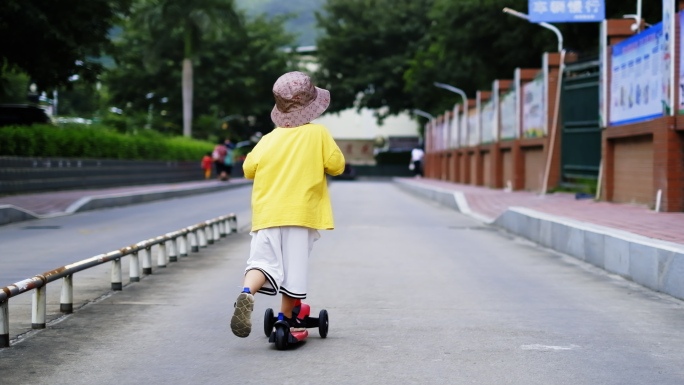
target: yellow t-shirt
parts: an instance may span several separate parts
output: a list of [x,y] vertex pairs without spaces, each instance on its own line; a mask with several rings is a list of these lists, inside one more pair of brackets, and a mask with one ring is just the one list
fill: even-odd
[[264,136],[246,158],[243,167],[245,178],[254,179],[252,198],[252,231],[279,226],[301,226],[316,229],[334,229],[334,223],[325,174],[338,175],[344,171],[345,165],[344,156],[328,131],[324,126],[312,123],[292,128],[276,128],[270,133]]

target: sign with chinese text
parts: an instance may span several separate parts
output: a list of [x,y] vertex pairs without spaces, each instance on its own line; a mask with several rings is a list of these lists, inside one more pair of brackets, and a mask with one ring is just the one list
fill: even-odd
[[501,120],[501,140],[509,140],[514,139],[517,137],[516,133],[517,125],[516,100],[516,92],[515,89],[505,94],[501,99],[500,113],[501,115],[500,122]]
[[546,135],[544,122],[546,115],[546,111],[544,97],[544,77],[541,73],[532,81],[524,85],[522,90],[523,116],[523,137],[528,138],[543,137]]
[[[679,113],[684,115],[684,55],[680,55],[679,84]],[[684,28],[680,28],[680,52],[684,52]],[[680,26],[684,25],[684,12],[679,13]]]
[[474,108],[469,110],[467,115],[468,117],[467,121],[468,135],[468,146],[474,146],[479,145],[479,139],[478,130],[479,126],[478,121],[478,112],[476,108]]
[[664,68],[663,63],[663,25],[661,23],[614,46],[611,58],[611,70],[610,87],[611,91],[610,110],[610,125],[618,125],[632,123],[652,119],[663,115],[664,108],[663,91],[664,84],[662,72]]
[[530,22],[536,23],[545,22],[602,22],[605,18],[605,0],[529,0],[529,14]]
[[482,144],[492,143],[495,137],[494,132],[495,105],[494,105],[493,101],[487,101],[482,108],[481,117]]

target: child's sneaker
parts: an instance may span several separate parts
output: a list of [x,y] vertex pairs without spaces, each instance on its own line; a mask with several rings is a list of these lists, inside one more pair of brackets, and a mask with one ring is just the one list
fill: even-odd
[[235,306],[234,312],[230,324],[232,332],[237,336],[242,338],[246,337],[250,334],[252,325],[251,320],[251,316],[254,306],[254,297],[247,288],[245,291],[239,294],[234,306]]
[[284,318],[288,323],[290,326],[290,331],[293,332],[299,332],[304,331],[306,330],[306,326],[305,322],[297,317],[293,316],[292,318],[288,318],[286,317]]

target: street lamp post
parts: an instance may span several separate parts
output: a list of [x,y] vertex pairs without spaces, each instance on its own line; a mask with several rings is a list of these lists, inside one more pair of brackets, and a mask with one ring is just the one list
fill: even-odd
[[414,109],[412,110],[413,114],[421,116],[426,118],[430,120],[432,120],[434,119],[433,115],[430,114],[424,111],[418,109]]
[[462,90],[458,88],[444,83],[434,82],[434,86],[459,94],[462,98],[464,107],[467,107],[467,101],[468,99],[466,93]]
[[[542,21],[539,25],[554,32],[558,39],[558,52],[563,52],[563,44],[564,42],[562,34],[558,28],[550,24]],[[509,8],[504,8],[502,11],[516,17],[529,21],[529,15],[514,10]]]

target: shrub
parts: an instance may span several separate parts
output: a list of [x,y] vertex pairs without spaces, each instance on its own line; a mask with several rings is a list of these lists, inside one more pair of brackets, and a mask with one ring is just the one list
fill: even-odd
[[141,134],[133,135],[120,133],[101,126],[72,126],[60,128],[46,125],[35,125],[33,126],[12,126],[0,127],[0,156],[20,156],[119,159],[166,160],[173,160],[177,161],[186,160],[195,161],[201,159],[204,154],[213,149],[213,144],[207,142],[181,137],[166,137],[151,130],[141,130]]

